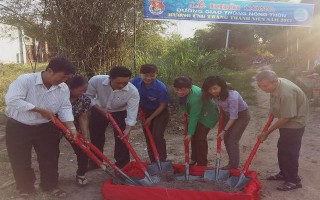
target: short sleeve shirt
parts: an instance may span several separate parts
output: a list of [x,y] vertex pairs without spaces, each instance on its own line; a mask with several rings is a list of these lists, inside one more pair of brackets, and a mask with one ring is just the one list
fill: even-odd
[[296,85],[292,82],[288,80],[283,78],[278,78],[279,82],[280,82],[278,86],[274,92],[270,94],[270,111],[275,117],[280,118],[287,118],[290,120],[279,128],[301,128],[306,125],[307,119],[309,112],[308,101],[306,96],[302,90]]
[[217,104],[222,107],[222,109],[230,114],[230,119],[237,119],[238,117],[238,113],[240,112],[248,109],[248,107],[247,103],[246,103],[238,92],[234,90],[231,90],[227,93],[229,94],[226,100],[223,101],[219,99],[216,99]]
[[148,87],[146,87],[141,77],[137,77],[132,80],[132,84],[138,89],[140,97],[140,106],[144,107],[144,108],[153,110],[158,108],[160,104],[161,103],[168,104],[169,102],[169,94],[167,88],[165,84],[159,80],[154,80],[152,84]]

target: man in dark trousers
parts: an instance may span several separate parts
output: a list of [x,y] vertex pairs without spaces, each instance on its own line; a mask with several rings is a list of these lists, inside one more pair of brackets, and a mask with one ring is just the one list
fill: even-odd
[[65,192],[57,187],[58,181],[59,134],[58,130],[50,120],[57,114],[60,119],[73,134],[76,134],[73,122],[72,108],[69,100],[70,94],[68,87],[64,82],[75,72],[75,67],[66,59],[60,57],[51,59],[45,71],[34,73],[21,75],[11,84],[5,97],[6,105],[6,115],[9,117],[6,128],[6,142],[9,158],[16,183],[16,187],[20,194],[20,198],[25,199],[29,198],[29,195],[35,191],[34,182],[35,184],[35,173],[31,166],[31,151],[33,147],[36,153],[40,171],[40,187],[43,191],[48,192],[52,195],[59,198],[67,196]]
[[296,85],[292,82],[286,79],[277,77],[276,73],[270,70],[259,72],[256,77],[257,84],[262,90],[270,94],[270,113],[279,119],[272,125],[268,131],[261,133],[258,137],[262,141],[266,140],[269,134],[270,134],[278,128],[280,133],[280,137],[278,141],[278,161],[280,172],[267,178],[267,180],[281,180],[285,181],[282,185],[278,186],[276,190],[287,191],[303,187],[302,186],[301,179],[298,174],[299,160],[299,156],[301,145],[302,136],[304,132],[309,112],[307,98],[303,91]]
[[[169,119],[168,102],[169,104],[169,93],[165,84],[157,79],[158,69],[156,65],[152,64],[143,64],[140,69],[140,77],[133,78],[132,82],[138,90],[140,95],[140,106],[143,112],[145,112],[146,116],[145,124],[149,127],[157,149],[159,156],[160,161],[165,162],[167,157],[166,143],[164,135]],[[155,162],[155,158],[151,147],[150,142],[145,129],[143,129],[146,137],[146,141],[148,150],[148,154],[151,162]]]
[[[135,125],[138,111],[139,101],[140,98],[137,90],[133,84],[129,82],[132,75],[132,73],[128,68],[121,66],[116,66],[111,69],[108,75],[97,75],[92,77],[89,81],[89,85],[86,94],[91,100],[91,116],[89,122],[90,139],[95,146],[103,152],[103,149],[105,141],[105,132],[109,122],[106,117],[106,112],[110,112],[124,134],[124,137],[128,137],[131,130],[131,127]],[[130,156],[129,151],[119,136],[118,132],[114,128],[114,137],[115,141],[114,156],[116,161],[116,165],[121,168],[125,166],[130,160]],[[88,170],[97,168],[96,164],[91,161],[89,163]]]

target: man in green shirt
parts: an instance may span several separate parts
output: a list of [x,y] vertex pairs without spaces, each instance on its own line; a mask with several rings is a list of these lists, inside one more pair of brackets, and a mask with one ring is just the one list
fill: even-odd
[[268,177],[267,180],[284,180],[285,182],[276,189],[282,191],[287,191],[302,187],[301,180],[298,174],[299,160],[299,156],[301,145],[301,141],[305,128],[309,111],[307,98],[303,91],[296,85],[292,82],[286,79],[277,77],[276,73],[270,70],[266,70],[257,74],[256,79],[259,88],[268,93],[270,93],[270,114],[279,119],[272,125],[268,131],[261,133],[258,137],[262,142],[267,139],[268,135],[272,133],[274,130],[279,129],[280,135],[278,142],[278,162],[280,170],[278,174]]

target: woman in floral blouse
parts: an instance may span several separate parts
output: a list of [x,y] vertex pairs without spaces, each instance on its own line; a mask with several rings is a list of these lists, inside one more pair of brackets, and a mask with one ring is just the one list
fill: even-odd
[[[82,135],[87,136],[89,132],[88,125],[88,120],[87,113],[90,107],[91,100],[87,97],[84,94],[87,89],[88,85],[88,80],[80,76],[75,76],[71,78],[66,82],[70,90],[70,100],[72,107],[74,118],[74,123],[78,132],[84,134]],[[85,176],[85,173],[87,169],[88,162],[88,158],[84,152],[78,147],[74,144],[71,143],[77,157],[77,161],[78,167],[76,174],[76,183],[82,186],[87,184],[87,180]]]

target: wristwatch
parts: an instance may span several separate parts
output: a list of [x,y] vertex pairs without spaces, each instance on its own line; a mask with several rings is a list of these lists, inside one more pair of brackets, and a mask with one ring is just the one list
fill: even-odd
[[67,129],[71,131],[72,130],[76,130],[76,127],[72,126],[74,127],[70,127]]

